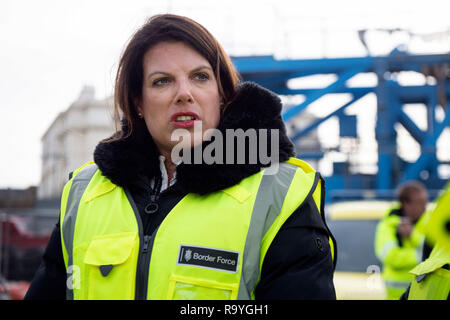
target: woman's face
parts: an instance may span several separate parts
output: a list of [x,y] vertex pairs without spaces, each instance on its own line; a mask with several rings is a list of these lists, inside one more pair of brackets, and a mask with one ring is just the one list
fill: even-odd
[[[174,130],[179,129],[187,130],[182,136],[189,142],[189,146],[200,143],[204,132],[208,129],[216,128],[219,122],[220,114],[220,97],[217,82],[211,66],[207,60],[191,47],[181,42],[161,42],[147,51],[143,60],[143,76],[142,96],[138,104],[138,110],[143,116],[149,131],[161,154],[167,158],[178,141],[171,141],[171,136]],[[196,128],[201,124],[202,132],[197,132],[195,137],[200,138],[194,140],[194,123]]]

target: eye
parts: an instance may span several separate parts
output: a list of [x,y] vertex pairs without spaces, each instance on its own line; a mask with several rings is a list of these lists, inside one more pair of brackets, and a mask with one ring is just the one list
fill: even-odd
[[167,77],[165,77],[156,79],[152,82],[152,86],[156,87],[161,86],[162,86],[169,83],[170,81],[171,80]]
[[194,75],[194,79],[197,80],[202,81],[206,81],[210,79],[208,78],[210,78],[208,74],[204,72],[199,72]]

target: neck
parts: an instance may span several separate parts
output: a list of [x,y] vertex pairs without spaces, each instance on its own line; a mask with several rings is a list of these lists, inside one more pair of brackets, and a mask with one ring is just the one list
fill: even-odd
[[171,158],[166,158],[164,161],[164,163],[168,177],[168,182],[170,185],[170,181],[173,179],[174,173],[176,169],[176,164],[173,163],[170,159]]
[[168,179],[168,183],[170,186],[170,181],[173,179],[174,173],[176,169],[177,165],[176,164],[172,162],[171,155],[170,153],[162,152],[160,150],[160,153],[163,157],[164,155],[164,165],[167,173]]

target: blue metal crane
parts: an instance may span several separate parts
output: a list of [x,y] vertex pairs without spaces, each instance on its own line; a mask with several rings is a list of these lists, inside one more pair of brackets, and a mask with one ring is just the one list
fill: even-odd
[[[290,138],[296,143],[325,121],[333,117],[338,117],[341,124],[341,136],[356,136],[356,117],[344,114],[345,110],[363,97],[370,93],[375,93],[377,100],[377,115],[375,132],[378,148],[378,173],[374,175],[350,174],[345,170],[336,169],[332,176],[326,178],[328,193],[328,200],[365,197],[369,194],[373,197],[392,197],[393,191],[399,184],[408,180],[420,180],[430,189],[432,195],[442,188],[446,180],[439,176],[438,165],[449,165],[449,162],[440,161],[437,156],[437,141],[445,129],[450,126],[450,110],[449,106],[450,88],[450,54],[422,55],[415,55],[395,50],[387,56],[370,56],[350,58],[335,58],[292,60],[277,60],[272,56],[232,57],[233,62],[244,80],[256,82],[281,95],[304,95],[306,100],[283,111],[283,117],[287,124],[300,115],[310,104],[328,94],[345,93],[350,94],[351,99],[326,116],[320,117],[304,128],[294,131]],[[401,158],[398,153],[396,125],[401,124],[420,146],[421,154],[415,162],[410,163]],[[334,82],[324,87],[291,89],[287,86],[288,80],[317,74],[333,74],[337,77]],[[422,85],[401,85],[396,79],[396,74],[403,71],[414,71],[435,79]],[[427,114],[427,125],[424,131],[404,110],[405,104],[422,104],[426,106]],[[375,73],[377,78],[377,84],[373,86],[349,87],[347,81],[361,73]],[[297,150],[299,157],[305,158],[301,150]],[[437,109],[442,116],[436,116]]]

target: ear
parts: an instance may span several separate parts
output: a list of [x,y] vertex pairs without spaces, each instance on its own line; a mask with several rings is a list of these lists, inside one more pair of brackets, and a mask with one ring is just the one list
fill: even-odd
[[136,113],[138,113],[139,115],[139,113],[143,114],[143,110],[141,100],[140,98],[135,97],[134,99],[133,97],[133,102],[136,109]]

